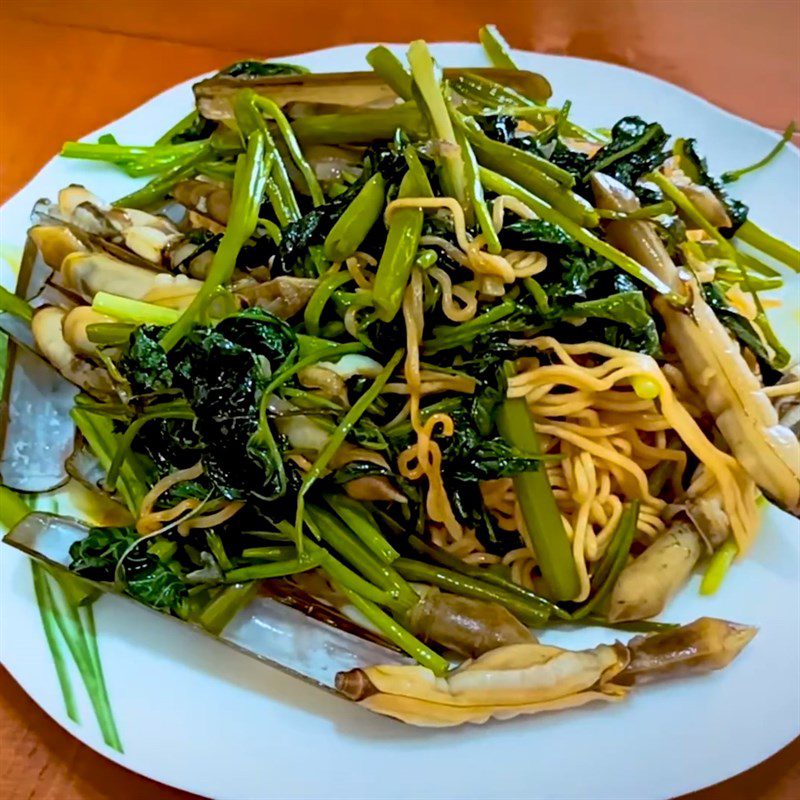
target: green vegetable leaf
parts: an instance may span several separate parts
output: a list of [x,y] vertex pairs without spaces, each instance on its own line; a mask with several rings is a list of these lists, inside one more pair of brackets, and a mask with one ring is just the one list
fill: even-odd
[[611,141],[600,149],[589,162],[590,172],[602,172],[614,178],[630,188],[634,188],[639,178],[653,171],[663,163],[669,153],[663,149],[669,137],[658,123],[647,123],[637,116],[629,116],[618,121],[611,130]]
[[182,394],[195,414],[196,420],[154,420],[144,427],[137,441],[162,472],[202,461],[206,478],[226,498],[242,498],[251,494],[266,499],[282,495],[286,487],[283,466],[276,454],[251,447],[251,439],[258,426],[258,408],[261,392],[272,373],[279,368],[293,363],[298,353],[297,335],[283,320],[261,309],[249,309],[224,319],[214,328],[194,327],[168,355],[158,345],[165,329],[140,328],[134,333],[130,349],[120,362],[121,372],[136,393],[163,391]]
[[587,319],[601,319],[610,320],[621,324],[622,328],[615,326],[603,326],[603,339],[610,344],[651,354],[660,353],[660,339],[655,323],[643,294],[639,291],[618,292],[607,297],[576,303],[571,310],[575,315]]
[[732,236],[746,221],[750,210],[745,204],[729,195],[721,182],[710,174],[706,160],[697,152],[697,143],[695,139],[678,138],[673,145],[673,153],[679,157],[680,165],[685,174],[694,182],[708,187],[720,201],[724,207],[732,223],[731,227],[722,229],[723,233],[727,236]]
[[137,538],[135,532],[128,528],[116,527],[92,527],[84,539],[74,542],[68,551],[71,559],[70,569],[85,578],[101,581],[113,581],[116,565],[127,549]]

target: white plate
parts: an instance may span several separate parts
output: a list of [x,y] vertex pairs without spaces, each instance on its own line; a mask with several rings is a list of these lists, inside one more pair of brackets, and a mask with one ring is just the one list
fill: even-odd
[[[180,788],[216,798],[411,798],[421,796],[456,798],[664,798],[703,788],[757,764],[790,742],[800,732],[800,540],[797,521],[770,508],[761,535],[748,560],[734,568],[716,597],[699,597],[696,577],[669,609],[670,620],[685,621],[707,614],[759,625],[760,634],[729,669],[709,676],[636,690],[626,702],[484,726],[441,731],[418,730],[375,716],[112,596],[100,600],[97,609],[100,649],[125,753],[121,756],[103,745],[88,707],[78,727],[66,719],[23,556],[7,547],[0,547],[0,652],[3,663],[30,696],[61,725],[93,749],[136,772]],[[753,162],[771,147],[776,136],[665,82],[618,66],[570,58],[519,53],[520,64],[549,76],[558,101],[571,97],[577,121],[605,127],[632,112],[661,122],[668,132],[697,137],[715,172]],[[32,203],[71,182],[83,183],[103,197],[114,198],[130,190],[131,181],[101,164],[55,159],[2,209],[2,254],[21,249]],[[754,219],[795,244],[799,238],[800,158],[790,147],[768,168],[739,182],[734,191],[752,206]],[[123,142],[148,143],[191,108],[189,81],[158,96],[106,129]],[[319,72],[362,68],[369,45],[353,45],[291,58]],[[477,45],[446,44],[433,47],[437,58],[446,66],[486,64]],[[792,281],[780,326],[797,353],[798,283]],[[589,630],[575,634],[548,635],[545,639],[578,647],[614,636],[606,631]]]

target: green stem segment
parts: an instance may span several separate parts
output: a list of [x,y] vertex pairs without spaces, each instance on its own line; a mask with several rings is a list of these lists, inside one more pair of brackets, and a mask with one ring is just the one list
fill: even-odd
[[792,120],[783,133],[781,138],[769,152],[762,158],[750,166],[723,173],[721,178],[724,183],[730,183],[735,181],[744,175],[762,168],[770,163],[781,151],[792,138],[797,128],[796,123]]
[[33,310],[27,302],[13,293],[9,291],[4,287],[0,286],[0,312],[4,312],[9,313],[26,322],[31,322],[33,315]]
[[[373,296],[378,315],[384,321],[391,321],[399,311],[417,251],[423,223],[423,210],[416,208],[403,208],[394,212],[389,223],[389,229],[385,246],[377,269],[373,291]],[[410,171],[404,177],[400,185],[398,198],[418,197],[425,187],[420,187]]]
[[343,261],[356,252],[373,226],[379,219],[383,210],[385,181],[381,173],[375,173],[364,185],[348,207],[334,225],[324,241],[324,254],[331,261]]
[[250,603],[257,590],[257,582],[249,582],[245,583],[238,583],[225,587],[204,607],[197,620],[207,631],[215,635],[219,635],[238,612]]
[[427,543],[415,536],[410,536],[409,543],[413,549],[452,571],[465,575],[496,587],[519,598],[530,606],[534,613],[544,612],[563,620],[570,620],[570,615],[554,603],[515,583],[500,573],[497,566],[483,567],[471,566],[460,559],[433,545]]
[[174,324],[181,316],[180,312],[174,309],[103,292],[97,292],[92,301],[92,308],[96,311],[126,323],[137,325],[145,325],[168,326]]
[[410,101],[412,94],[412,81],[411,76],[397,57],[383,45],[378,45],[367,53],[366,59],[376,74],[384,80],[401,99]]
[[32,511],[17,493],[7,487],[0,484],[0,526],[8,530],[14,527]]
[[587,617],[604,604],[610,595],[620,575],[626,564],[635,534],[639,511],[639,501],[635,500],[625,508],[620,518],[612,543],[612,547],[601,562],[592,582],[598,587],[594,596],[572,614],[572,620],[577,621]]
[[311,468],[304,477],[298,493],[295,528],[299,550],[302,543],[302,526],[304,511],[305,495],[321,474],[335,453],[344,441],[349,432],[378,396],[404,355],[402,348],[395,353],[367,391],[357,400],[345,415],[338,427],[320,452]]
[[540,627],[546,623],[550,615],[548,606],[536,604],[502,588],[440,566],[401,557],[394,564],[399,573],[408,580],[436,586],[454,594],[499,603],[515,615],[526,625]]
[[[334,581],[346,586],[352,591],[377,604],[389,608],[398,607],[397,600],[387,592],[378,588],[335,558],[328,550],[312,541],[308,540],[303,544],[312,555],[321,554],[322,560],[320,566]],[[280,522],[277,526],[281,531],[291,537],[295,534],[293,527],[287,522]],[[314,535],[323,540],[319,530],[311,519],[306,519],[306,523]]]
[[169,169],[156,177],[138,190],[115,201],[114,206],[128,208],[144,208],[162,200],[177,183],[194,175],[198,170],[198,165],[212,157],[213,153],[213,148],[209,143],[199,148],[189,151],[186,155],[175,159]]
[[237,568],[225,574],[225,583],[235,583],[246,581],[260,580],[286,576],[314,569],[321,564],[323,559],[320,553],[306,554],[298,558]]
[[418,90],[435,137],[450,147],[440,153],[442,186],[444,194],[455,198],[464,209],[468,224],[471,224],[472,208],[467,204],[466,179],[463,163],[457,145],[452,121],[448,112],[442,90],[442,75],[425,42],[420,39],[411,43],[408,50],[408,59],[413,80]]
[[738,548],[735,540],[731,537],[724,542],[712,556],[702,580],[700,590],[701,595],[712,595],[719,589],[733,561],[738,553]]
[[326,494],[325,499],[328,504],[337,515],[353,532],[366,547],[385,564],[390,564],[399,557],[399,553],[384,538],[374,518],[364,504],[343,494]]
[[335,291],[353,279],[348,271],[328,272],[320,279],[304,310],[304,321],[306,329],[310,335],[315,336],[320,333],[322,312]]
[[[536,555],[539,567],[554,599],[559,600],[572,600],[580,593],[580,582],[573,558],[570,543],[544,467],[540,465],[536,470],[517,474],[513,479],[516,496],[518,500],[531,546]],[[525,397],[505,399],[498,415],[497,426],[500,433],[508,443],[527,456],[535,458],[541,455],[541,447]]]
[[462,130],[456,130],[456,140],[461,150],[466,181],[467,198],[473,209],[474,215],[483,234],[487,249],[491,254],[499,254],[502,248],[486,202],[479,174],[479,167],[473,150]]
[[449,666],[448,662],[420,641],[382,610],[379,606],[363,597],[344,584],[334,580],[334,585],[349,601],[360,612],[389,640],[415,659],[418,663],[434,672],[438,677],[447,673]]
[[495,25],[488,24],[482,27],[479,32],[479,37],[486,53],[493,66],[502,69],[517,69],[517,66],[510,54],[510,47]]
[[521,186],[497,173],[482,167],[480,173],[484,187],[499,194],[506,194],[516,198],[529,207],[540,219],[558,225],[570,236],[589,249],[604,257],[630,275],[661,294],[667,295],[679,305],[683,304],[682,299],[673,295],[669,287],[652,273],[636,261],[601,239],[552,207],[547,205]]
[[267,169],[266,139],[261,131],[256,130],[249,136],[245,155],[238,158],[237,173],[234,183],[229,222],[219,246],[214,255],[207,278],[189,306],[161,340],[162,347],[168,352],[177,344],[190,329],[203,309],[219,287],[227,283],[232,275],[239,252],[256,228],[258,216],[266,185]]
[[290,155],[296,166],[305,180],[314,205],[319,206],[324,204],[325,200],[324,196],[314,171],[305,158],[289,121],[277,105],[272,100],[252,93],[253,101],[258,109],[266,113],[276,124],[285,142]]
[[407,102],[385,109],[365,110],[331,114],[315,115],[299,118],[293,121],[292,126],[297,137],[304,145],[315,144],[365,144],[379,140],[390,140],[399,127],[416,139],[426,134],[426,121],[415,102]]
[[800,251],[787,243],[764,230],[748,219],[737,231],[736,237],[743,242],[788,266],[795,272],[800,272]]
[[[120,438],[114,433],[112,420],[108,418],[76,406],[70,413],[82,435],[106,472],[110,469],[114,456],[119,446]],[[149,485],[144,470],[134,454],[127,452],[119,471],[118,487],[123,499],[134,518],[138,517],[142,500],[148,491]]]
[[321,508],[312,506],[306,512],[309,528],[347,561],[370,582],[387,593],[392,600],[392,605],[401,608],[410,608],[419,601],[416,593],[391,566],[383,562],[373,553],[367,549],[349,527],[345,526],[333,515]]

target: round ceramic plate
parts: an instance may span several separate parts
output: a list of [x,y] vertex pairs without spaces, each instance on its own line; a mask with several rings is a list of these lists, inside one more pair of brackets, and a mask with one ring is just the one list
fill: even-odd
[[[706,614],[758,625],[760,634],[728,669],[712,675],[640,689],[625,702],[476,727],[435,731],[415,729],[378,717],[113,596],[100,599],[96,610],[100,652],[124,751],[123,755],[104,746],[87,702],[79,726],[68,720],[42,630],[26,558],[8,547],[0,547],[0,638],[2,662],[31,697],[58,723],[96,751],[145,776],[212,798],[407,798],[420,796],[470,798],[663,798],[699,789],[741,772],[773,754],[798,734],[800,721],[800,540],[797,520],[769,508],[758,540],[748,559],[734,567],[717,596],[700,597],[696,577],[667,611],[670,620],[684,622]],[[618,66],[570,58],[518,53],[520,65],[549,76],[558,102],[570,97],[577,122],[603,127],[630,113],[661,122],[667,131],[697,138],[715,173],[753,162],[773,145],[776,135],[727,113],[672,85]],[[22,246],[33,202],[72,182],[82,183],[102,197],[114,198],[130,191],[133,182],[103,165],[56,158],[2,209],[2,255],[12,262]],[[797,244],[800,224],[800,156],[789,147],[769,167],[742,180],[734,189],[752,208],[753,218],[775,233]],[[107,128],[123,143],[148,143],[191,108],[192,98],[189,81],[162,94]],[[290,58],[318,72],[363,69],[369,45],[355,45]],[[775,318],[785,338],[797,353],[798,283],[792,278]],[[443,66],[486,64],[478,45],[446,44],[432,48]],[[614,632],[595,630],[546,635],[544,640],[577,648],[614,638]]]

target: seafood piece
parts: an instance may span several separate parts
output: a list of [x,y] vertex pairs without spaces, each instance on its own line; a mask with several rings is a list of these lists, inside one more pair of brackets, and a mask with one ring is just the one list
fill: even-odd
[[105,253],[72,253],[65,258],[61,266],[61,275],[67,288],[90,300],[100,291],[136,300],[141,300],[181,308],[188,304],[203,283],[185,276],[161,273],[127,263]]
[[642,684],[660,680],[722,669],[727,666],[756,635],[757,628],[708,617],[703,617],[689,624],[668,631],[633,638],[628,644],[630,660],[628,665],[615,682],[625,685]]
[[116,322],[114,318],[100,313],[88,306],[78,306],[68,311],[63,320],[62,328],[65,341],[75,352],[81,355],[93,357],[98,354],[97,345],[88,338],[87,329],[89,325]]
[[421,595],[420,601],[409,613],[405,621],[412,632],[423,640],[433,642],[467,657],[475,657],[502,646],[536,641],[531,631],[507,610],[499,604],[442,592],[437,587],[427,587],[418,588]]
[[[191,212],[196,212],[205,219],[209,219],[217,224],[216,229],[208,228],[214,232],[221,232],[227,223],[230,211],[231,197],[230,187],[222,185],[206,180],[198,180],[194,179],[180,182],[172,189],[172,195],[178,203],[184,206]],[[199,227],[207,227],[205,224]]]
[[318,284],[317,279],[280,276],[262,283],[251,280],[245,280],[234,288],[235,293],[243,298],[251,306],[258,306],[284,319],[288,319],[301,311],[306,305]]
[[620,644],[604,645],[585,651],[571,651],[535,643],[522,643],[497,648],[457,668],[447,678],[438,678],[425,667],[406,665],[386,665],[353,670],[337,675],[336,686],[344,695],[371,710],[418,726],[441,727],[466,723],[483,723],[492,718],[507,719],[520,715],[577,707],[596,700],[622,700],[627,690],[615,685],[612,680],[628,665],[629,655],[627,648]]
[[[215,121],[233,118],[232,99],[238,90],[245,87],[271,99],[280,107],[292,103],[323,103],[328,105],[356,107],[386,107],[397,101],[397,95],[375,72],[347,72],[272,76],[260,78],[236,77],[221,75],[199,82],[193,86],[197,109],[203,117]],[[450,79],[466,74],[474,74],[497,82],[514,89],[537,101],[544,102],[553,93],[549,83],[542,75],[522,70],[483,68],[444,69],[444,77]]]
[[29,231],[29,235],[38,248],[45,263],[54,270],[58,271],[65,258],[69,255],[76,252],[87,252],[87,248],[74,234],[67,226],[59,225],[35,225]]
[[636,637],[626,646],[619,642],[581,651],[572,651],[541,644],[513,644],[497,648],[453,670],[447,677],[437,678],[429,669],[414,665],[385,665],[352,670],[337,674],[336,687],[341,693],[368,709],[411,724],[428,727],[446,727],[469,722],[481,724],[492,718],[501,719],[580,706],[597,700],[616,701],[623,700],[631,686],[686,674],[713,671],[727,666],[756,634],[755,628],[711,618],[702,618],[692,623],[666,632]]
[[612,622],[645,619],[659,614],[666,606],[671,597],[681,588],[688,579],[703,550],[701,537],[691,524],[679,521],[674,523],[641,554],[623,569],[613,589],[608,610],[608,619]]
[[[610,222],[607,227],[608,239],[651,271],[674,290],[684,295],[689,292],[692,299],[691,310],[673,308],[662,296],[656,299],[655,306],[663,318],[668,334],[682,361],[683,367],[694,389],[701,394],[734,456],[760,488],[776,502],[796,516],[800,511],[800,443],[790,429],[780,424],[777,413],[759,380],[748,366],[736,343],[704,299],[697,283],[688,271],[677,269],[651,222],[630,220]],[[641,206],[631,190],[605,175],[595,174],[591,180],[598,207],[629,213]]]
[[113,385],[106,370],[95,366],[90,362],[80,357],[78,353],[65,339],[64,324],[69,312],[58,307],[48,306],[37,311],[32,318],[31,327],[36,345],[45,358],[68,380],[94,394],[109,394],[113,392]]

